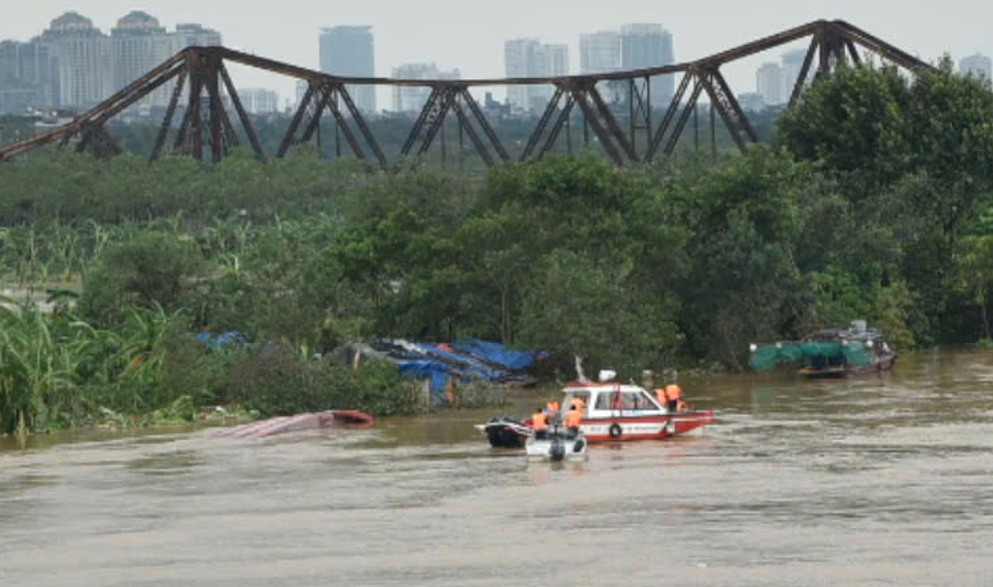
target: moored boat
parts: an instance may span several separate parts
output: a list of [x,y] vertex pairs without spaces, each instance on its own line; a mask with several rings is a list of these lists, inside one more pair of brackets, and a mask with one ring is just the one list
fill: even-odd
[[753,370],[761,371],[785,364],[797,365],[797,374],[807,378],[837,378],[885,372],[892,369],[897,359],[897,354],[888,344],[879,330],[867,328],[865,321],[853,321],[849,329],[828,329],[820,330],[797,341],[784,341],[761,345],[751,344],[751,355],[749,363]]

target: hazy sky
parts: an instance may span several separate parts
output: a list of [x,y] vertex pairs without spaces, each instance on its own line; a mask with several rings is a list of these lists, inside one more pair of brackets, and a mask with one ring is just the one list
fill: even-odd
[[[405,63],[432,62],[445,69],[459,67],[464,78],[503,77],[503,41],[521,36],[538,37],[544,42],[569,44],[571,73],[579,73],[578,41],[580,33],[617,28],[628,22],[659,22],[673,34],[677,61],[688,61],[816,19],[843,19],[929,62],[949,51],[955,60],[974,53],[993,54],[993,11],[989,0],[922,1],[878,0],[834,0],[827,2],[768,0],[688,0],[681,2],[654,0],[105,0],[0,0],[0,39],[25,40],[47,28],[51,20],[68,10],[78,11],[107,33],[130,10],[145,10],[172,31],[176,23],[198,22],[221,31],[226,46],[315,69],[318,65],[318,36],[321,26],[371,24],[375,35],[377,76],[389,77],[392,67]],[[755,69],[765,61],[779,61],[780,49],[725,67],[724,73],[736,93],[755,91]],[[278,76],[233,69],[237,86],[274,88],[285,98],[292,96],[294,83]],[[379,108],[390,108],[388,89],[378,95]],[[504,91],[499,87],[493,94],[502,99]]]

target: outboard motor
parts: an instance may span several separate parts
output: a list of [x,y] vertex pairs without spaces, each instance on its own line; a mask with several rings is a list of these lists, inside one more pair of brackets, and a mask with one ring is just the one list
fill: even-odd
[[566,449],[562,441],[556,438],[553,442],[550,448],[550,457],[552,461],[561,461],[565,457]]

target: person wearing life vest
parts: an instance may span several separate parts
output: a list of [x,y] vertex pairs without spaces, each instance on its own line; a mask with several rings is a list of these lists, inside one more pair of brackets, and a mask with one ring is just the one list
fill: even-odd
[[585,402],[582,398],[578,397],[573,397],[570,402],[571,408],[574,408],[582,413],[585,411],[586,406]]
[[670,383],[665,389],[665,396],[668,411],[673,412],[677,411],[681,404],[684,406],[682,390],[678,383]]
[[583,415],[580,409],[579,410],[574,404],[566,415],[565,424],[569,437],[573,438],[578,434],[581,424]]
[[531,420],[531,426],[535,431],[535,438],[542,439],[547,437],[548,425],[547,421],[548,417],[546,413],[542,409],[540,405],[535,414],[532,415]]

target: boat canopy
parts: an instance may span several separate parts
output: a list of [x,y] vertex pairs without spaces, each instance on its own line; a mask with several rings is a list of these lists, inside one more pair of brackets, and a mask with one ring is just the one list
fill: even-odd
[[766,345],[760,345],[752,352],[749,362],[750,367],[756,371],[765,371],[786,364],[801,363],[823,359],[843,358],[847,365],[857,367],[868,365],[872,360],[865,344],[857,341],[844,340],[838,341],[786,342]]

